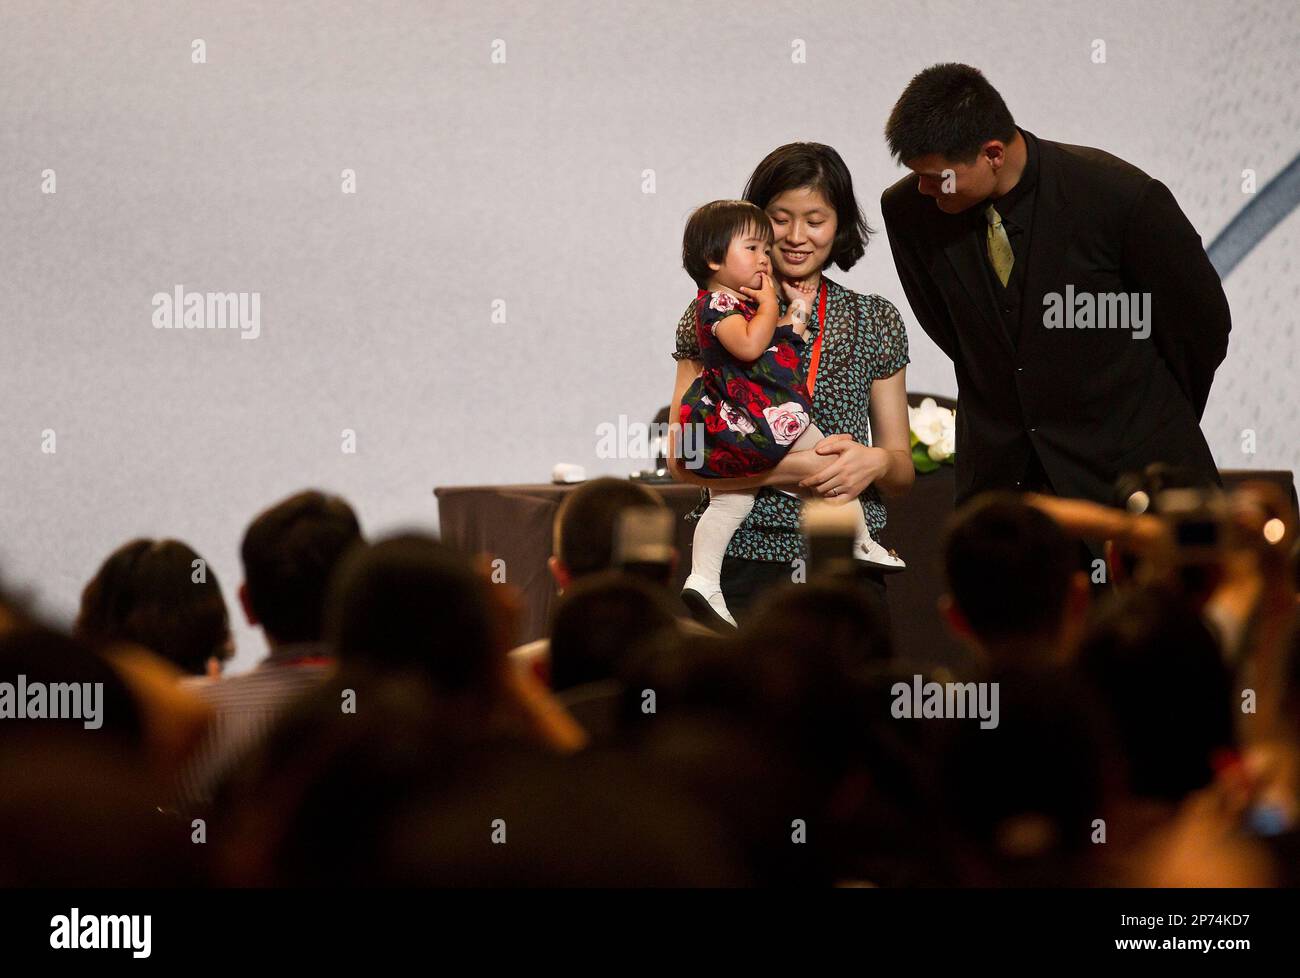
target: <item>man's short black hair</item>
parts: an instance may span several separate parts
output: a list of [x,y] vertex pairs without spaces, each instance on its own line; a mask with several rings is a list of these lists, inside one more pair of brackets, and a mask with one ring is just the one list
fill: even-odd
[[986,141],[996,139],[1010,143],[1017,133],[1013,118],[1001,96],[976,68],[964,64],[944,63],[926,68],[912,79],[895,105],[886,124],[885,133],[891,152],[903,164],[933,154],[953,162],[972,162]]
[[948,526],[944,549],[944,567],[949,593],[977,637],[986,643],[1018,638],[1053,637],[1061,622],[1072,576],[1077,569],[1077,552],[1057,523],[1044,513],[1010,493],[985,493],[959,509]]
[[683,266],[699,288],[706,289],[714,271],[708,263],[724,263],[730,244],[735,237],[750,233],[771,245],[774,238],[770,220],[760,208],[745,200],[717,200],[700,206],[691,215],[687,223],[683,239],[682,256]]
[[813,142],[796,142],[783,145],[773,151],[756,167],[745,188],[744,198],[765,211],[771,201],[785,192],[807,188],[821,194],[835,211],[837,222],[836,232],[826,264],[848,272],[864,254],[872,232],[856,199],[849,170],[840,154],[831,146]]
[[553,552],[574,578],[613,567],[614,537],[620,514],[631,508],[649,506],[666,507],[663,497],[649,487],[626,480],[609,477],[601,477],[582,484],[565,498],[554,519]]
[[280,502],[255,518],[243,537],[241,552],[249,605],[269,637],[280,643],[321,641],[323,632],[322,619],[329,580],[344,553],[362,538],[356,514],[345,500],[316,491],[304,491]]

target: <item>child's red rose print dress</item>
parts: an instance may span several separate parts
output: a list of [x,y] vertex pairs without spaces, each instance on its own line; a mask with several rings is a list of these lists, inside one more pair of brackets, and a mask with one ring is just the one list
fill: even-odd
[[803,342],[790,325],[777,326],[770,347],[756,361],[742,362],[730,354],[715,335],[717,323],[738,312],[749,322],[758,308],[725,292],[700,290],[696,302],[696,333],[704,370],[683,395],[679,421],[684,425],[703,424],[703,465],[693,471],[707,478],[730,478],[757,475],[776,466],[811,422],[811,400],[799,368],[800,358],[797,345]]

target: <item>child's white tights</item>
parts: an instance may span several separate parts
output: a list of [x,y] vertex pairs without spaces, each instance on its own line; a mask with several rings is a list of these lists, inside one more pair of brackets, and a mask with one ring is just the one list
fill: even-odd
[[[757,490],[721,491],[709,489],[709,505],[698,521],[693,536],[691,572],[683,588],[697,591],[722,618],[732,625],[736,624],[726,607],[721,591],[720,578],[724,555],[732,537],[748,516],[754,504]],[[855,536],[859,547],[871,545],[872,541],[861,503],[855,500],[849,503],[857,523]],[[824,437],[815,425],[810,425],[791,446],[790,451],[810,450]]]

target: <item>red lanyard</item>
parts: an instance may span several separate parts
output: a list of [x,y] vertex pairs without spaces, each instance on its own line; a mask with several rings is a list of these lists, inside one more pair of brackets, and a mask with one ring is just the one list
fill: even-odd
[[827,284],[823,277],[820,288],[818,315],[818,334],[814,342],[806,385],[810,399],[814,391],[820,358],[822,342],[826,328],[826,314]]

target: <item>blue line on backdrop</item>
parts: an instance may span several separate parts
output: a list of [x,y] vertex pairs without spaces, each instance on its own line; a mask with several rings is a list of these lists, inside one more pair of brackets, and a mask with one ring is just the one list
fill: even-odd
[[1300,204],[1300,156],[1297,156],[1238,212],[1211,244],[1206,253],[1223,280],[1267,234]]

